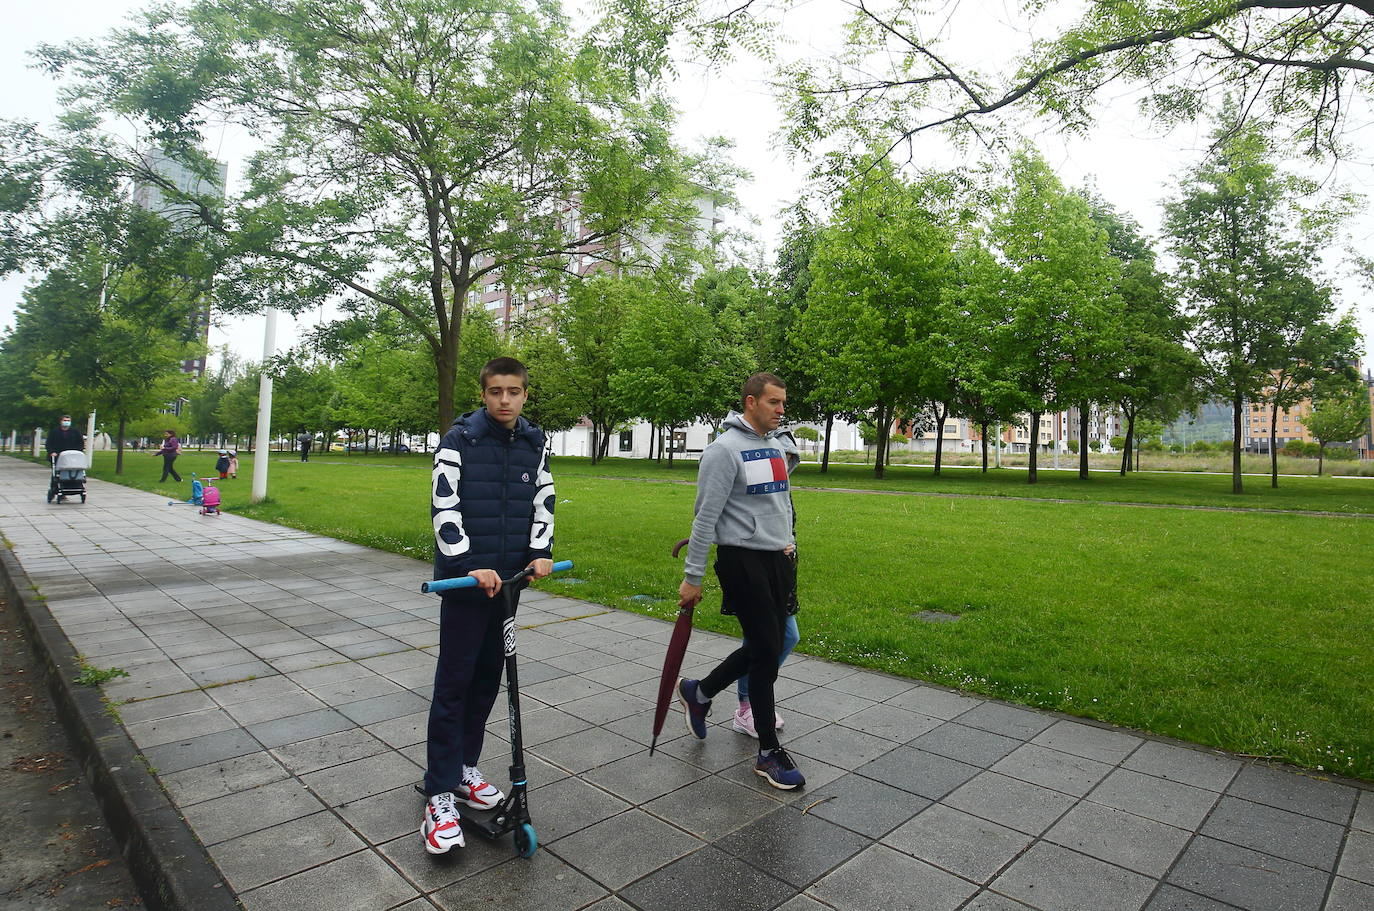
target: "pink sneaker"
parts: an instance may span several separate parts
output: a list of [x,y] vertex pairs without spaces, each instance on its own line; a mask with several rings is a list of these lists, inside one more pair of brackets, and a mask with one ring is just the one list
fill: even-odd
[[733,730],[757,739],[758,735],[754,725],[752,710],[749,704],[741,703],[731,722]]
[[[732,728],[737,732],[746,734],[757,739],[758,735],[755,726],[751,706],[747,703],[741,703],[732,721]],[[784,718],[775,711],[775,729],[780,730],[784,727]]]

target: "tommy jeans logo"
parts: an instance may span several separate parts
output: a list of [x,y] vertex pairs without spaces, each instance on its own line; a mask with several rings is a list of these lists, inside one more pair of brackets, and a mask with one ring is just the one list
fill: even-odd
[[747,494],[770,494],[789,490],[786,464],[781,452],[776,447],[741,451],[740,455],[743,462]]
[[522,482],[528,483],[530,480],[530,475],[528,472],[524,472],[521,477]]

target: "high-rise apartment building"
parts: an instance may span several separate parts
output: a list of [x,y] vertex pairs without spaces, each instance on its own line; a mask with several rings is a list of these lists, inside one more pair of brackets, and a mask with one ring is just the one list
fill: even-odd
[[[207,177],[189,168],[183,163],[159,150],[153,150],[143,154],[144,162],[148,169],[165,179],[181,192],[199,196],[210,195],[220,200],[224,198],[227,179],[227,163],[213,162],[214,174]],[[145,181],[135,184],[132,198],[136,204],[163,217],[175,226],[179,222],[191,223],[199,220],[193,206],[168,198],[159,185]],[[206,294],[193,316],[193,324],[202,342],[208,344],[211,310],[211,298]],[[183,361],[182,371],[193,374],[198,378],[203,377],[207,360],[203,356]]]
[[[559,215],[566,236],[580,241],[569,253],[561,254],[567,261],[563,268],[569,274],[582,277],[613,271],[618,260],[654,261],[665,255],[666,239],[655,235],[632,239],[621,238],[592,240],[575,203],[565,203]],[[508,331],[512,324],[557,302],[560,292],[554,283],[518,288],[497,270],[484,275],[470,293],[469,303],[480,306],[493,315],[502,331]],[[692,227],[695,235],[706,241],[721,221],[711,194],[702,194],[694,200],[697,210]],[[474,270],[486,268],[491,262],[489,258],[474,262]]]

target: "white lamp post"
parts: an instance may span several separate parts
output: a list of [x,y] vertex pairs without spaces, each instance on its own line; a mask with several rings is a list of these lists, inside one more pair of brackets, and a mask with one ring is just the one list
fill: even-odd
[[251,496],[251,503],[257,503],[266,498],[269,455],[269,439],[271,431],[271,414],[273,381],[268,369],[268,361],[274,356],[277,310],[269,307],[266,312],[266,323],[264,337],[263,369],[260,375],[258,414]]
[[85,446],[84,446],[86,461],[88,468],[93,465],[93,458],[94,440],[96,424],[96,411],[91,411],[88,416],[87,428],[85,438]]

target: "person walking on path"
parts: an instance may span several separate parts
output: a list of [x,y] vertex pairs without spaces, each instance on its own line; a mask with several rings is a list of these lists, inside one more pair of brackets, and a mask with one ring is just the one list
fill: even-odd
[[300,450],[300,462],[309,462],[309,456],[313,441],[313,436],[308,432],[303,430],[297,435],[297,439]]
[[[738,679],[736,687],[738,702],[738,707],[732,721],[732,730],[757,739],[759,735],[756,730],[750,695],[748,674],[746,673]],[[793,611],[786,617],[778,665],[780,669],[801,639],[796,616],[796,602],[794,598],[789,609]],[[774,709],[774,726],[776,730],[783,730],[784,720],[781,713]],[[722,609],[725,614],[734,611],[726,611],[724,604]],[[794,565],[796,551],[793,549]],[[743,644],[747,647],[747,637]]]
[[72,418],[68,415],[62,415],[56,427],[49,431],[45,440],[45,448],[51,461],[55,459],[57,455],[64,451],[77,450],[84,451],[85,436],[73,426]]
[[433,456],[431,517],[435,535],[434,579],[474,576],[478,587],[445,591],[441,604],[439,653],[427,732],[427,767],[422,788],[427,798],[420,832],[427,852],[440,855],[464,844],[457,803],[484,810],[495,808],[505,796],[477,770],[487,720],[497,697],[504,662],[502,601],[493,597],[501,590],[501,579],[528,567],[538,579],[552,572],[554,490],[543,431],[520,416],[528,396],[528,371],[517,359],[502,357],[486,363],[479,376],[483,408],[457,418]]
[[[744,382],[741,394],[742,413],[730,413],[723,422],[721,434],[707,447],[700,461],[694,518],[679,600],[680,607],[692,607],[701,600],[705,567],[712,543],[716,545],[715,572],[722,588],[723,608],[732,610],[740,623],[745,641],[702,680],[682,678],[677,689],[690,732],[702,740],[707,734],[706,718],[713,698],[747,671],[753,717],[775,718],[774,690],[790,601],[796,585],[795,542],[788,476],[800,459],[791,434],[778,434],[786,399],[785,383],[773,374],[757,373]],[[804,777],[780,743],[774,725],[758,725],[759,751],[754,771],[776,788],[788,790],[805,785]]]
[[162,456],[164,461],[163,471],[159,483],[165,482],[169,475],[179,484],[182,480],[181,476],[175,470],[174,463],[181,450],[181,445],[173,430],[169,429],[163,431],[164,439],[160,449],[150,455],[157,456]]

